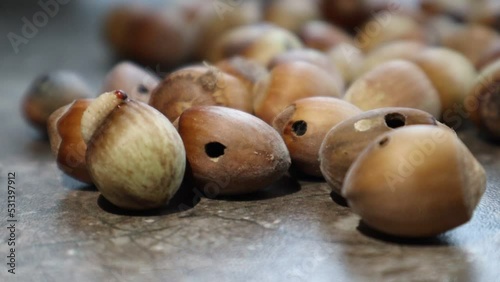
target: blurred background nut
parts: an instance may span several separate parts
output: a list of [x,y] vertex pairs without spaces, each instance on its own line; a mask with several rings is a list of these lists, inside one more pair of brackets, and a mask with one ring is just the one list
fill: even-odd
[[279,54],[272,58],[268,65],[268,69],[272,70],[275,66],[283,63],[296,61],[300,61],[310,63],[319,67],[323,69],[329,73],[332,79],[338,86],[339,93],[343,93],[345,85],[343,78],[340,72],[337,68],[333,61],[328,58],[324,53],[313,49],[309,49],[296,49],[284,52]]
[[351,44],[343,43],[336,46],[329,50],[325,53],[328,57],[330,61],[334,64],[341,74],[346,86],[353,82],[358,75],[363,64],[364,59],[364,55],[362,51],[358,48]]
[[261,79],[265,77],[268,73],[267,69],[263,66],[255,61],[241,57],[237,56],[233,57],[219,61],[214,66],[220,70],[239,79],[245,86],[247,88],[248,92],[253,94],[253,90],[256,83]]
[[294,34],[287,30],[269,23],[261,23],[257,24],[244,26],[234,28],[226,32],[219,38],[214,47],[209,50],[208,61],[215,62],[234,56],[241,56],[256,61],[265,67],[273,57],[278,54],[292,49],[301,48],[302,44],[299,38]]
[[484,132],[495,140],[500,140],[500,82],[500,60],[498,60],[494,63],[493,63],[480,72],[469,95],[465,100],[464,105],[472,121],[478,126],[480,130]]
[[101,89],[103,93],[119,89],[125,91],[131,99],[147,103],[150,99],[151,93],[155,87],[159,84],[160,79],[156,75],[137,65],[131,62],[125,61],[117,64],[109,71],[105,78]]
[[301,98],[319,96],[336,97],[340,97],[339,87],[328,72],[321,68],[309,63],[301,61],[292,61],[276,65],[270,72],[269,75],[259,81],[255,88],[254,109],[255,115],[270,124],[273,120],[282,110],[295,101]]
[[470,92],[472,88],[477,75],[476,70],[470,61],[460,53],[446,48],[433,47],[425,50],[417,54],[413,60],[426,74],[436,89],[441,101],[441,112],[444,114],[442,120],[446,123],[453,122],[453,115],[457,115],[457,109],[463,107],[464,100]]
[[85,155],[87,147],[81,135],[81,120],[83,113],[93,100],[91,99],[80,99],[60,108],[51,114],[48,120],[48,133],[51,146],[51,150],[56,159],[57,165],[65,174],[85,183],[92,183],[91,178],[86,166]]
[[306,47],[316,49],[322,51],[326,51],[342,43],[353,44],[353,38],[342,29],[331,24],[327,22],[318,20],[314,20],[306,23],[302,26],[298,32],[299,37],[303,42]]
[[185,9],[176,1],[171,1],[164,7],[156,8],[152,7],[135,5],[130,6],[126,5],[118,7],[110,11],[105,24],[105,36],[111,46],[120,56],[146,64],[159,64],[167,66],[177,65],[190,57],[194,53],[195,41],[198,30],[197,19],[193,16],[189,10]]
[[408,61],[400,60],[394,60],[382,64],[376,67],[356,80],[347,91],[344,97],[345,100],[357,106],[363,110],[367,110],[385,107],[406,107],[418,109],[428,112],[438,119],[441,114],[441,104],[438,92],[424,72],[416,65]]
[[290,154],[293,166],[305,174],[317,177],[322,177],[318,155],[320,146],[326,134],[333,126],[346,119],[361,113],[362,111],[353,105],[340,99],[329,97],[312,97],[298,100],[283,110],[273,121],[273,127],[280,133],[286,144]]
[[165,115],[170,121],[174,121],[185,110],[193,106],[204,105],[216,105],[230,107],[251,113],[253,112],[252,101],[252,95],[242,81],[235,77],[221,71],[215,67],[206,65],[204,66],[192,66],[181,69],[171,73],[164,79],[152,93],[149,104]]
[[264,15],[264,20],[286,29],[295,33],[297,33],[303,24],[311,20],[319,19],[321,14],[316,0],[273,0],[268,2],[265,4]]
[[27,122],[40,132],[47,133],[47,121],[49,117],[53,112],[61,107],[66,105],[77,99],[87,98],[91,96],[91,91],[83,80],[75,73],[67,71],[57,71],[42,75],[36,78],[27,91],[22,102],[22,113]]
[[364,148],[380,135],[386,132],[403,127],[413,125],[420,124],[437,125],[435,118],[431,115],[423,111],[409,108],[382,108],[365,112],[340,122],[327,133],[321,145],[319,152],[320,168],[323,175],[328,184],[336,194],[340,195],[345,176],[349,168]]
[[228,108],[213,106],[202,106],[191,108],[183,112],[178,121],[178,130],[185,145],[188,163],[192,169],[194,180],[198,188],[211,196],[244,194],[254,192],[265,188],[283,176],[287,171],[290,165],[290,158],[287,148],[280,136],[273,128],[254,116],[241,111]]
[[406,60],[411,61],[421,52],[428,46],[420,42],[411,41],[407,40],[398,40],[389,42],[377,47],[366,54],[361,67],[360,66],[359,71],[356,75],[356,77],[359,77],[373,69],[378,66],[386,62],[393,60]]
[[342,192],[352,210],[359,215],[366,224],[375,229],[391,235],[407,237],[425,237],[434,236],[463,224],[469,221],[486,188],[486,177],[484,169],[467,148],[452,131],[437,126],[417,125],[388,132],[380,136],[365,149],[353,163],[346,176]]

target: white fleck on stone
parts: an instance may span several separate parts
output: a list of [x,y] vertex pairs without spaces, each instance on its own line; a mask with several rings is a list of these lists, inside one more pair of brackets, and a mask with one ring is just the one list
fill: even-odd
[[372,126],[372,122],[373,121],[364,119],[359,121],[354,124],[354,127],[357,131],[362,132],[369,130]]
[[152,219],[145,219],[144,222],[148,223],[152,223],[156,220]]
[[67,250],[66,254],[69,256],[71,256],[75,255],[76,251],[74,249],[71,249]]

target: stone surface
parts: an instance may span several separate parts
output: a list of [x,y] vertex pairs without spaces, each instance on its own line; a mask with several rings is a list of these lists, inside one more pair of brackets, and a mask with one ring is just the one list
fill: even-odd
[[[332,200],[327,186],[321,182],[295,180],[286,178],[267,190],[249,197],[211,199],[198,197],[196,192],[186,187],[169,207],[153,213],[132,214],[112,209],[94,188],[69,179],[58,170],[45,139],[41,137],[22,120],[19,110],[20,100],[32,79],[46,70],[68,69],[80,72],[96,92],[106,72],[116,61],[101,40],[99,29],[105,9],[112,1],[72,1],[61,7],[59,12],[27,43],[19,46],[19,53],[15,53],[6,36],[9,32],[21,33],[22,17],[30,18],[41,8],[34,2],[2,1],[0,5],[0,83],[1,87],[0,124],[0,281],[387,281],[498,281],[500,273],[500,146],[479,138],[473,127],[461,132],[460,136],[488,171],[488,188],[473,218],[469,223],[435,238],[421,241],[392,239],[369,231],[349,209]],[[16,172],[16,260],[16,275],[7,273],[7,172]]]

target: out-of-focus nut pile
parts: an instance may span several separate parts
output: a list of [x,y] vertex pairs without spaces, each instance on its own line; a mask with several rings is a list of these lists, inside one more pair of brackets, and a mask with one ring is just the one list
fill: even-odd
[[[368,226],[388,234],[406,237],[428,237],[447,231],[469,220],[486,187],[486,172],[453,131],[470,118],[489,139],[500,140],[500,91],[497,86],[500,76],[500,6],[494,1],[451,1],[320,0],[216,1],[166,1],[165,7],[123,6],[110,10],[104,28],[105,38],[117,55],[129,61],[119,62],[104,79],[101,95],[94,99],[80,79],[67,72],[55,72],[37,79],[26,95],[22,108],[29,122],[44,132],[47,124],[52,150],[62,171],[73,178],[95,185],[106,199],[118,207],[135,211],[164,207],[184,183],[192,183],[199,191],[212,196],[246,194],[265,189],[286,174],[324,178],[334,193],[346,199],[349,206]],[[164,78],[139,64],[172,69]]]

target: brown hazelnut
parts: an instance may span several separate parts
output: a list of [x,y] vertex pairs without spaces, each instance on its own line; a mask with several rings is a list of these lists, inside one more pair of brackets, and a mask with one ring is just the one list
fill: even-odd
[[305,23],[301,28],[298,34],[301,39],[306,47],[316,49],[323,51],[326,51],[342,43],[353,44],[353,38],[343,30],[327,22],[316,20]]
[[339,88],[335,81],[332,79],[330,74],[323,69],[307,62],[295,61],[279,64],[272,69],[269,75],[259,81],[255,88],[255,92],[254,107],[255,115],[269,123],[286,107],[298,99],[303,98],[317,96],[340,97]]
[[186,157],[183,144],[179,135],[168,119],[155,109],[144,103],[128,99],[127,95],[121,91],[103,93],[91,103],[82,115],[81,124],[81,136],[87,145],[86,158],[87,167],[93,182],[104,197],[110,202],[120,208],[134,210],[142,210],[158,208],[166,204],[173,196],[180,186],[184,176]]
[[327,133],[320,147],[319,156],[321,172],[329,185],[335,193],[340,194],[341,188],[344,182],[345,175],[351,165],[363,149],[381,134],[402,127],[411,125],[422,124],[437,125],[436,121],[433,116],[420,110],[405,108],[382,108],[365,112],[340,122]]
[[93,100],[91,99],[81,99],[75,101],[68,105],[62,107],[51,114],[48,120],[48,133],[51,146],[51,150],[56,159],[58,167],[66,174],[80,181],[87,183],[92,183],[85,161],[85,154],[87,147],[81,135],[81,120],[83,113]]
[[301,48],[302,44],[299,38],[289,31],[271,24],[265,23],[256,24],[233,28],[219,37],[215,46],[209,50],[210,54],[207,58],[212,62],[216,62],[228,57],[239,56],[254,60],[265,67],[275,55],[293,49]]
[[426,43],[427,39],[423,28],[415,20],[408,16],[393,14],[386,10],[383,15],[374,18],[366,23],[356,36],[355,41],[356,46],[366,52],[372,50],[378,46],[388,42],[400,40],[408,40]]
[[364,59],[364,55],[361,50],[354,46],[346,43],[342,43],[333,48],[326,52],[326,54],[342,75],[345,84],[350,84],[357,76],[363,64]]
[[492,29],[488,27],[479,25],[467,25],[459,28],[450,34],[444,35],[441,42],[443,46],[457,51],[461,53],[471,61],[474,66],[477,66],[484,55],[493,45],[500,41],[500,35]]
[[268,65],[268,69],[273,69],[277,65],[288,62],[296,61],[300,61],[310,63],[319,67],[323,69],[329,73],[334,81],[338,85],[339,93],[343,93],[345,84],[342,76],[340,72],[332,61],[323,53],[319,51],[312,49],[296,49],[288,51],[279,54],[272,58]]
[[495,61],[497,62],[491,64],[480,72],[480,73],[476,79],[471,91],[465,100],[464,105],[472,121],[478,126],[480,130],[486,133],[495,140],[500,140],[500,91],[498,91],[498,81],[500,81],[500,60]]
[[492,44],[489,48],[485,50],[483,54],[481,55],[476,64],[476,68],[480,71],[489,65],[500,59],[500,41],[496,41],[496,42]]
[[351,104],[339,99],[331,97],[312,97],[298,100],[283,110],[273,121],[273,126],[281,135],[290,153],[293,165],[302,172],[309,175],[317,177],[322,177],[318,155],[320,146],[326,134],[333,126],[346,119],[361,113],[360,109]]
[[253,94],[253,89],[256,83],[261,79],[265,77],[268,73],[266,68],[260,64],[252,60],[241,57],[233,57],[217,62],[214,66],[222,71],[235,77],[239,79],[246,87],[249,92]]
[[191,108],[183,112],[178,121],[178,130],[185,145],[188,162],[192,169],[194,179],[197,186],[210,196],[223,195],[245,194],[263,189],[283,176],[287,171],[291,162],[286,146],[280,136],[273,128],[254,116],[241,111],[228,108],[213,106],[201,106]]
[[199,28],[195,45],[195,53],[196,57],[204,59],[209,59],[209,53],[219,40],[224,33],[234,28],[257,23],[262,18],[262,9],[260,1],[216,1],[196,0],[189,7],[196,18],[197,24]]
[[425,237],[434,236],[463,224],[469,221],[486,188],[486,175],[484,169],[467,148],[452,131],[435,126],[415,125],[392,131],[382,135],[364,149],[348,171],[342,191],[343,195],[354,212],[359,215],[368,226],[391,235],[406,237]]
[[471,62],[461,54],[455,51],[445,48],[434,47],[425,50],[416,55],[413,61],[424,71],[438,92],[441,102],[441,110],[443,114],[444,123],[448,122],[448,115],[453,112],[455,107],[462,107],[464,100],[469,93],[474,83],[477,73]]
[[147,103],[149,101],[152,90],[159,84],[160,79],[155,75],[147,71],[141,67],[131,62],[125,61],[118,64],[109,71],[104,80],[102,88],[102,92],[107,92],[120,89],[126,92],[131,99]]
[[319,7],[323,14],[324,18],[332,23],[348,30],[349,31],[354,31],[356,27],[359,27],[371,17],[370,12],[371,8],[367,0],[337,0],[333,1],[329,0],[319,0]]
[[193,53],[198,31],[198,26],[190,11],[184,9],[180,4],[169,1],[166,7],[158,9],[150,7],[135,5],[117,7],[110,11],[106,17],[105,28],[105,34],[108,41],[112,48],[121,56],[147,64],[155,64],[176,65],[185,60]]
[[420,42],[411,41],[405,40],[399,40],[397,41],[390,42],[377,47],[373,50],[368,53],[365,57],[362,65],[357,73],[356,77],[359,77],[364,74],[368,72],[374,68],[386,62],[393,60],[407,60],[411,61],[421,52],[427,47]]
[[233,76],[223,72],[212,66],[193,66],[184,68],[176,71],[168,75],[158,86],[152,93],[149,104],[164,114],[170,121],[174,121],[185,110],[193,106],[202,105],[216,105],[229,107],[252,113],[252,95],[241,81]]
[[412,62],[401,60],[394,60],[382,64],[365,74],[355,81],[346,92],[344,99],[363,110],[367,110],[385,107],[408,107],[427,111],[435,117],[439,119],[441,112],[441,105],[438,93],[432,83],[423,71]]
[[22,104],[22,111],[25,119],[35,128],[41,132],[46,133],[47,127],[47,121],[49,117],[53,112],[61,107],[66,105],[77,99],[87,98],[91,96],[91,91],[83,80],[77,75],[71,72],[65,71],[58,71],[39,76],[31,85],[25,95]]
[[308,21],[318,19],[320,16],[319,8],[316,1],[304,0],[272,0],[266,4],[264,12],[264,20],[291,31],[295,33],[298,32],[301,26]]

